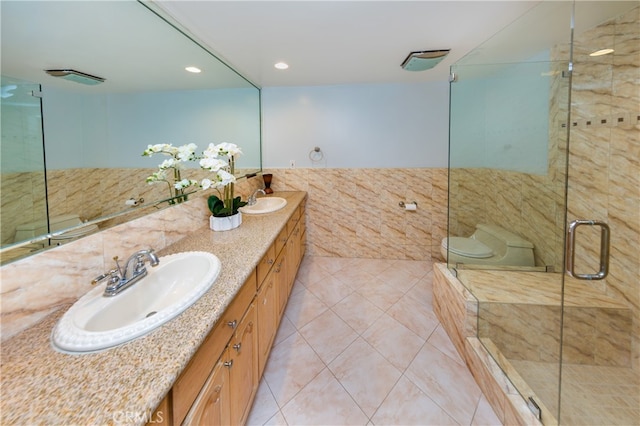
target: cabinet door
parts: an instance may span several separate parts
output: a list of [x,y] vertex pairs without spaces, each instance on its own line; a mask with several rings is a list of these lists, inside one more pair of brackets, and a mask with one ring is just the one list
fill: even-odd
[[205,425],[209,426],[228,425],[231,423],[230,406],[229,369],[225,365],[224,359],[228,358],[226,351],[215,367],[197,399],[185,419],[183,425]]
[[267,275],[271,269],[275,261],[276,257],[276,252],[275,245],[272,244],[267,251],[257,266],[257,286],[260,287]]
[[298,264],[297,260],[299,255],[299,251],[294,229],[290,236],[287,242],[287,258],[285,263],[286,269],[287,267],[286,291],[287,299],[292,288],[298,272]]
[[290,246],[289,240],[278,257],[275,264],[274,270],[276,283],[278,303],[278,318],[281,318],[283,314],[289,294],[288,267],[289,248]]
[[231,425],[240,425],[245,423],[249,412],[250,406],[258,386],[258,338],[256,305],[254,301],[250,306],[238,327],[230,344],[229,351],[232,364],[229,369],[230,381]]
[[257,300],[258,332],[258,347],[259,351],[258,358],[258,377],[261,377],[277,330],[278,322],[278,303],[275,279],[275,271],[271,271],[266,277],[258,294]]

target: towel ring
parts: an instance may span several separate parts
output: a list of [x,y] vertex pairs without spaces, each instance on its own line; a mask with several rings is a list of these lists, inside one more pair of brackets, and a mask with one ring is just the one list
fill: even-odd
[[320,148],[316,146],[313,150],[309,152],[309,159],[313,162],[317,162],[322,160],[324,156],[323,153]]

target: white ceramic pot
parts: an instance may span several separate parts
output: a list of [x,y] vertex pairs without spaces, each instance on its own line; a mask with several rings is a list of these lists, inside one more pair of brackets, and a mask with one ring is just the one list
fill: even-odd
[[239,227],[242,222],[242,213],[238,212],[237,214],[231,216],[223,217],[218,217],[210,216],[210,228],[215,231],[225,231],[233,229]]

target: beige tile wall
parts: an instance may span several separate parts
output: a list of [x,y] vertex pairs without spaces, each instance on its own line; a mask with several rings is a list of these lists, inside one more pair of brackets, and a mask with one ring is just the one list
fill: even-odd
[[452,235],[469,236],[474,232],[476,223],[496,224],[523,237],[533,243],[536,265],[553,267],[557,271],[562,271],[564,231],[564,183],[558,182],[551,175],[543,176],[493,169],[474,169],[460,168],[451,170],[450,226]]
[[15,232],[17,224],[32,222],[46,216],[46,208],[44,196],[45,191],[44,184],[44,172],[24,172],[22,173],[2,173],[0,177],[1,210],[2,214],[0,219],[1,241],[2,244],[8,244],[14,241]]
[[[78,214],[82,220],[89,220],[126,210],[125,201],[132,197],[136,199],[142,197],[148,201],[169,197],[168,186],[159,184],[149,185],[145,184],[145,179],[156,169],[98,168],[75,168],[77,169],[47,170],[48,205],[50,216],[53,217],[67,214]],[[42,172],[22,173],[2,174],[2,243],[7,244],[14,241],[16,226],[45,218],[44,177]]]
[[[158,169],[150,168],[75,168],[47,171],[48,205],[50,217],[71,214],[78,214],[82,220],[91,220],[127,210],[134,212],[135,208],[127,207],[124,202],[131,198],[138,199],[143,198],[148,203],[170,197],[169,186],[164,183],[145,184],[146,178]],[[44,178],[42,172],[22,173],[2,174],[1,184],[2,202],[2,244],[8,244],[14,241],[16,226],[46,217],[44,197]],[[183,171],[183,177],[198,180],[205,178],[208,172],[198,169],[191,169]],[[114,220],[105,225],[121,224],[122,220]],[[239,190],[242,190],[244,184],[240,183]]]
[[[441,240],[446,236],[447,222],[447,169],[438,168],[384,169],[353,169],[300,168],[264,170],[273,174],[272,189],[277,190],[302,190],[308,192],[307,212],[308,234],[308,254],[322,256],[421,260],[426,259],[441,259],[439,248]],[[400,201],[418,203],[417,211],[406,211],[398,205]]]
[[[113,227],[64,245],[47,250],[0,267],[0,335],[3,341],[36,323],[49,314],[67,304],[72,303],[92,288],[89,284],[96,275],[111,268],[114,255],[125,255],[139,249],[141,241],[151,246],[158,251],[184,237],[185,233],[202,226],[208,221],[209,213],[204,197],[212,192],[208,192],[193,197],[187,202],[133,220],[128,215],[126,223],[113,223]],[[262,184],[260,178],[239,181],[236,193],[245,199],[255,188]]]
[[[439,242],[446,234],[446,202],[447,170],[442,169],[275,169],[272,188],[276,190],[308,190],[307,216],[308,230],[308,253],[316,255],[400,259],[429,259],[433,255],[439,258]],[[202,197],[195,197],[185,204],[121,224],[113,222],[114,227],[82,239],[3,266],[0,270],[0,286],[3,340],[28,327],[63,305],[74,301],[88,290],[87,284],[98,271],[106,270],[114,253],[128,253],[136,248],[141,236],[158,250],[182,237],[184,229],[201,225],[208,215],[206,204]],[[236,193],[246,199],[255,189],[263,186],[262,178],[256,177],[240,181],[236,186]],[[398,201],[418,201],[418,210],[414,212],[405,211],[398,206]],[[123,174],[138,182],[146,176],[147,171],[132,174],[130,169],[122,169]],[[129,198],[129,193],[111,186],[109,191],[119,191],[119,199]],[[115,175],[116,171],[110,170],[109,175]],[[126,180],[119,177],[113,182]]]

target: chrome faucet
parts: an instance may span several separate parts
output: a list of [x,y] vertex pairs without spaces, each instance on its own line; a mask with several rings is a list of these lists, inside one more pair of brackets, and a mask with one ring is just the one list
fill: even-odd
[[253,192],[253,194],[249,197],[247,201],[247,205],[251,206],[256,204],[257,200],[256,198],[258,193],[260,192],[264,195],[266,195],[266,191],[265,193],[264,189],[257,189],[257,190]]
[[145,260],[149,261],[150,265],[156,267],[159,263],[159,259],[153,249],[141,250],[131,255],[122,269],[118,261],[118,255],[113,258],[116,263],[116,268],[95,278],[92,282],[92,286],[109,277],[109,281],[105,289],[104,296],[109,297],[115,296],[129,287],[147,275],[147,270],[145,264]]

